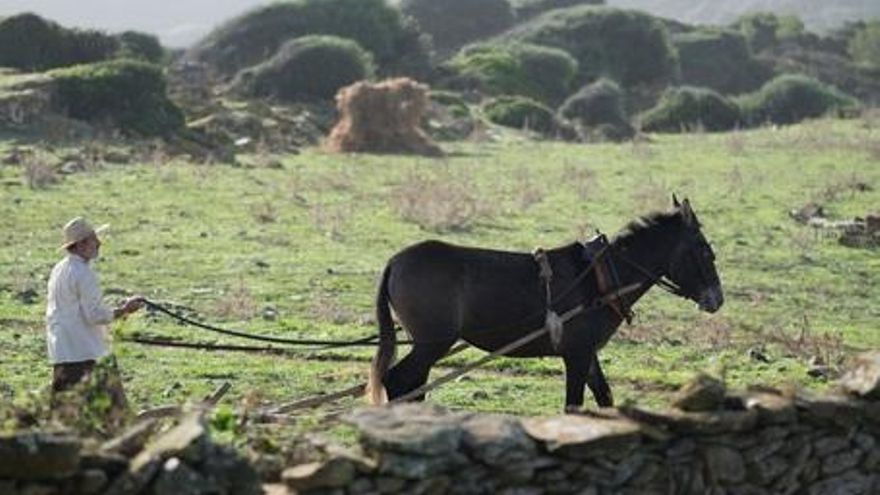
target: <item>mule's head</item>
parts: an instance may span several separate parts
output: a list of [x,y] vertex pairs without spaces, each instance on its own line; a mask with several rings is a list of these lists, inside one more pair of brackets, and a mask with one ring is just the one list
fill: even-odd
[[715,255],[710,245],[702,233],[699,222],[687,198],[680,202],[673,195],[673,202],[682,220],[683,226],[680,237],[672,256],[667,271],[668,278],[680,287],[683,296],[696,302],[703,311],[714,313],[722,306],[724,299],[720,279],[715,267]]

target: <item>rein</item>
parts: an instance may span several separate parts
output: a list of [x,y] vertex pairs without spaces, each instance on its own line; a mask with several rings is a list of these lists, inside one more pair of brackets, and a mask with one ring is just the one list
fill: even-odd
[[[241,331],[226,329],[203,323],[174,312],[159,304],[149,300],[144,300],[145,305],[174,319],[184,324],[196,327],[205,330],[231,336],[253,340],[291,345],[321,346],[322,349],[363,346],[374,346],[379,335],[372,335],[349,341],[335,340],[292,339],[255,334]],[[407,344],[407,341],[401,341],[400,344]]]

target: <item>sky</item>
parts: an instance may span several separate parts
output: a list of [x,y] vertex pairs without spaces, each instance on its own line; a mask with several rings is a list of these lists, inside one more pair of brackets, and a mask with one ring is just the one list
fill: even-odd
[[0,17],[26,12],[33,12],[68,27],[94,28],[113,33],[132,29],[156,34],[164,45],[171,47],[184,47],[197,40],[219,24],[253,7],[270,2],[264,0],[0,0]]
[[[221,23],[257,6],[269,3],[273,0],[0,0],[0,17],[30,11],[69,27],[94,28],[113,33],[131,29],[156,34],[164,45],[176,48],[189,46]],[[689,22],[727,23],[745,10],[776,8],[801,15],[810,28],[827,28],[840,23],[842,19],[855,19],[880,16],[880,0],[606,0],[610,5],[643,8],[653,13],[677,18]]]

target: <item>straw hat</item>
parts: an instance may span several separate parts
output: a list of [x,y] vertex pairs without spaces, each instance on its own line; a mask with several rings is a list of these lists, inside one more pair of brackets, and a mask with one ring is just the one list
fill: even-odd
[[95,234],[96,235],[106,230],[110,226],[107,224],[102,225],[97,228],[93,228],[91,224],[82,217],[76,217],[68,222],[62,229],[63,235],[63,243],[58,250],[66,249],[72,245]]

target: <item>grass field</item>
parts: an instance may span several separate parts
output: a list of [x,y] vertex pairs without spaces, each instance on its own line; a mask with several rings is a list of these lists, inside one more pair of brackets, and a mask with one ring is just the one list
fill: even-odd
[[[672,191],[690,198],[716,251],[727,303],[715,316],[699,313],[694,305],[654,289],[636,307],[635,325],[622,328],[600,355],[617,400],[661,408],[675,389],[700,370],[723,374],[731,387],[757,383],[823,389],[829,379],[807,374],[817,359],[835,367],[857,350],[880,346],[880,258],[877,251],[845,248],[831,236],[793,222],[787,212],[810,201],[821,202],[833,218],[848,218],[880,210],[880,118],[870,116],[847,121],[820,120],[789,128],[710,135],[654,136],[649,143],[588,145],[529,142],[510,135],[499,142],[449,144],[450,158],[440,160],[393,156],[327,155],[315,150],[278,158],[281,169],[267,156],[246,156],[241,167],[170,162],[160,154],[136,165],[93,165],[53,183],[39,179],[40,164],[0,165],[0,394],[7,398],[48,384],[43,322],[46,277],[58,258],[59,228],[76,214],[112,225],[97,265],[108,300],[135,293],[189,307],[210,322],[267,334],[309,338],[353,338],[374,333],[373,300],[378,274],[394,251],[430,237],[470,245],[525,251],[558,245],[590,235],[596,227],[611,234],[637,216],[669,206]],[[371,351],[296,352],[283,356],[155,348],[122,341],[127,335],[148,334],[190,340],[248,344],[176,325],[165,317],[140,313],[113,327],[114,345],[131,399],[138,408],[199,398],[225,380],[234,385],[224,402],[235,405],[242,397],[278,402],[343,388],[365,379]],[[501,360],[432,394],[431,400],[451,407],[532,415],[560,412],[564,398],[561,360]],[[450,360],[455,365],[477,358],[481,353],[471,350]],[[11,138],[0,142],[0,156],[17,143]]]

